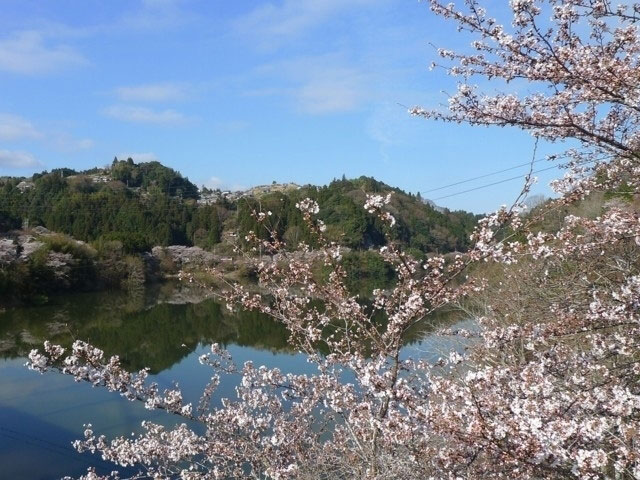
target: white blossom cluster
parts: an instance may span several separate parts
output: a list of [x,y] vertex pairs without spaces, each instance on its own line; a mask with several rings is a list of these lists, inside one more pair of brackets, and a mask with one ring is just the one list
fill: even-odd
[[[461,53],[444,49],[439,50],[440,56],[449,62],[443,66],[449,74],[461,80],[457,92],[450,97],[447,112],[416,107],[410,109],[410,113],[428,118],[479,125],[515,126],[543,139],[557,142],[569,138],[578,140],[583,148],[567,151],[570,169],[567,177],[555,184],[559,191],[586,193],[593,188],[593,174],[599,172],[604,158],[634,179],[638,165],[640,110],[640,42],[638,26],[640,8],[638,3],[626,2],[616,5],[607,1],[581,0],[514,0],[510,3],[513,14],[512,29],[508,29],[486,13],[476,0],[466,0],[467,10],[458,9],[453,3],[445,4],[437,0],[429,0],[432,11],[455,22],[459,28],[473,34],[472,53]],[[509,93],[486,94],[468,80],[475,77],[511,82],[524,79],[529,85],[526,96]],[[612,185],[621,184],[625,175],[614,175],[606,180]]]
[[319,206],[316,201],[309,198],[306,198],[296,204],[296,207],[304,213],[315,215],[319,212]]
[[394,216],[389,212],[384,210],[384,206],[391,204],[391,193],[389,193],[385,196],[378,194],[368,194],[364,207],[367,212],[377,214],[382,220],[386,222],[392,227],[395,225],[396,221]]

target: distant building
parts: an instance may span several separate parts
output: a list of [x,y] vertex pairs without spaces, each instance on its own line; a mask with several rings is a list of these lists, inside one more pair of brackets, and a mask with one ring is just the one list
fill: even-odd
[[274,183],[272,184],[264,185],[260,185],[253,187],[245,192],[243,192],[247,195],[254,196],[258,196],[270,193],[283,192],[291,191],[300,189],[302,187],[294,183]]
[[299,185],[294,183],[273,183],[275,184],[263,185],[259,185],[243,191],[222,191],[218,190],[211,192],[204,193],[200,190],[200,199],[198,200],[198,204],[203,205],[211,205],[223,198],[233,202],[245,197],[258,197],[266,194],[278,192],[286,192],[296,190],[303,188]]
[[26,191],[35,187],[34,183],[30,181],[21,181],[21,182],[17,184],[16,188],[22,192],[23,193]]
[[88,176],[91,180],[94,183],[107,183],[111,181],[112,180],[110,176],[111,175],[101,174],[90,174],[92,175],[88,175]]
[[215,203],[220,199],[222,194],[217,192],[212,192],[210,193],[200,193],[200,197],[197,201],[198,204],[203,205],[211,205]]

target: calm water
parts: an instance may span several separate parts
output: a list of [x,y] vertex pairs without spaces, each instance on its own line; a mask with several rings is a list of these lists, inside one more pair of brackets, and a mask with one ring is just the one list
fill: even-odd
[[[215,342],[226,345],[238,363],[250,360],[259,365],[276,366],[287,372],[303,373],[313,371],[303,355],[290,351],[286,344],[286,330],[268,318],[254,313],[233,314],[211,299],[193,303],[175,303],[195,300],[192,294],[176,291],[175,286],[166,286],[134,296],[120,293],[84,294],[58,298],[51,305],[10,310],[0,314],[0,479],[54,479],[66,475],[79,476],[92,464],[101,473],[108,473],[113,468],[96,456],[75,453],[70,441],[81,437],[84,423],[92,423],[96,432],[109,436],[126,435],[139,430],[140,421],[147,419],[168,425],[176,420],[160,411],[151,412],[136,403],[126,401],[117,394],[76,382],[72,378],[52,372],[41,375],[24,368],[27,352],[40,346],[45,339],[67,346],[75,339],[85,340],[105,350],[108,355],[118,354],[129,370],[151,367],[152,379],[163,387],[178,381],[188,401],[196,401],[211,375],[210,369],[199,364],[197,358],[208,350],[208,345]],[[408,338],[405,354],[436,358],[451,347],[441,338],[429,336],[432,324],[454,321],[443,317],[417,328]],[[217,397],[233,396],[234,380],[229,378],[222,382]]]

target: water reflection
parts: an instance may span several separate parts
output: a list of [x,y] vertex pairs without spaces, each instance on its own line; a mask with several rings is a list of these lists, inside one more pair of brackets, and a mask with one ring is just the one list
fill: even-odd
[[[133,296],[119,292],[79,294],[59,297],[50,305],[10,310],[0,314],[0,358],[25,357],[31,349],[40,346],[45,339],[68,347],[76,339],[82,339],[104,350],[107,355],[119,355],[127,369],[138,370],[146,366],[155,374],[169,368],[193,352],[199,344],[219,343],[226,346],[232,344],[276,352],[290,351],[287,341],[288,336],[286,328],[265,315],[255,312],[230,312],[214,299],[201,300],[203,292],[182,289],[179,284],[168,284],[163,287],[148,290],[142,295]],[[407,344],[419,343],[436,328],[456,321],[460,318],[450,312],[434,316],[415,326],[407,334],[405,340]]]
[[[47,339],[67,347],[76,339],[86,340],[104,350],[107,355],[120,355],[123,363],[128,369],[150,368],[153,374],[167,369],[187,356],[201,343],[208,344],[216,342],[224,345],[233,344],[274,351],[287,351],[287,333],[285,328],[268,317],[255,312],[232,313],[211,298],[197,303],[162,303],[168,301],[186,301],[178,294],[160,290],[148,291],[143,298],[135,298],[123,293],[98,293],[59,297],[53,305],[10,310],[0,315],[0,357],[8,358],[23,357]],[[197,295],[192,292],[190,300],[198,299]]]
[[[9,310],[0,314],[0,462],[3,466],[0,478],[47,479],[82,475],[88,465],[95,465],[102,474],[110,470],[97,457],[76,454],[69,441],[82,437],[83,423],[92,422],[96,430],[110,437],[139,431],[141,420],[146,419],[169,425],[177,420],[159,411],[146,411],[141,404],[124,401],[119,395],[74,382],[72,378],[51,372],[41,376],[23,367],[29,350],[40,347],[45,339],[68,346],[76,339],[86,340],[105,350],[107,355],[118,354],[128,369],[151,368],[152,380],[167,388],[174,380],[178,381],[187,401],[196,401],[213,372],[198,363],[197,357],[208,350],[208,345],[215,342],[225,345],[239,364],[251,360],[257,365],[265,365],[294,373],[311,373],[315,367],[307,363],[304,355],[293,352],[288,346],[286,328],[265,316],[254,312],[232,313],[211,298],[202,301],[202,292],[183,290],[181,285],[168,284],[133,296],[121,293],[80,294],[57,298],[52,305]],[[415,326],[407,335],[405,355],[437,356],[441,350],[450,348],[448,341],[430,335],[434,328],[457,321],[456,316],[440,315]],[[227,377],[220,386],[217,397],[233,397],[237,379]]]

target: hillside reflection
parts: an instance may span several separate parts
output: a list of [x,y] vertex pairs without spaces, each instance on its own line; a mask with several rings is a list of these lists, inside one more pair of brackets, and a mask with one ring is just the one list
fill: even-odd
[[[86,340],[104,350],[107,355],[119,355],[127,369],[134,371],[148,366],[153,374],[169,368],[193,352],[199,344],[219,343],[223,345],[232,344],[276,352],[290,351],[287,342],[288,335],[284,327],[267,316],[254,312],[230,312],[214,299],[202,299],[202,292],[184,291],[179,285],[167,284],[161,287],[147,290],[133,297],[124,293],[112,292],[81,294],[57,298],[54,304],[44,306],[13,309],[0,314],[0,358],[25,357],[32,348],[38,348],[46,339],[67,347],[76,339]],[[430,333],[434,327],[453,322],[457,317],[450,315],[440,315],[422,323],[408,332],[406,343],[418,342]]]
[[107,355],[120,355],[124,365],[129,369],[150,368],[152,373],[157,373],[170,367],[191,353],[200,344],[219,343],[225,345],[230,343],[275,351],[287,350],[287,333],[285,328],[267,317],[254,312],[232,313],[211,298],[197,303],[162,303],[169,301],[193,301],[197,299],[193,294],[186,299],[166,289],[147,290],[144,294],[135,297],[115,292],[92,294],[79,294],[67,297],[59,297],[54,305],[16,309],[0,314],[0,358],[23,357],[47,339],[65,346],[70,346],[74,339],[86,340],[104,350]]

